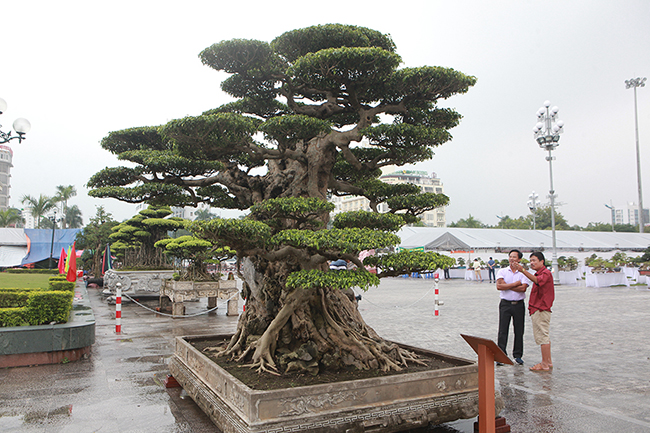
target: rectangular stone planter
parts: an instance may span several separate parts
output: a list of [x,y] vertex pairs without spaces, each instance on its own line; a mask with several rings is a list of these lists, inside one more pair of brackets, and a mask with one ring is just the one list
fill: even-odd
[[161,309],[168,308],[168,302],[171,300],[172,316],[181,316],[185,314],[184,301],[194,300],[202,298],[208,298],[208,310],[217,307],[217,299],[227,299],[227,315],[238,315],[238,292],[236,280],[202,281],[184,281],[164,280],[160,292],[160,305]]
[[400,345],[421,355],[441,358],[455,366],[450,368],[351,381],[266,391],[252,390],[189,344],[194,339],[207,339],[224,340],[230,336],[177,337],[175,351],[170,363],[170,372],[201,408],[224,433],[243,433],[305,431],[321,433],[393,432],[474,417],[478,414],[478,366],[472,361],[402,345]]
[[163,284],[163,281],[172,278],[174,270],[131,271],[109,270],[104,274],[104,281],[103,285],[104,289],[108,289],[114,294],[118,283],[120,283],[122,291],[130,296],[145,296],[158,295]]

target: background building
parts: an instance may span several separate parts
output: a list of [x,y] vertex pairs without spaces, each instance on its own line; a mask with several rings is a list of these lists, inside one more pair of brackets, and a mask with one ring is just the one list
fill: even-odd
[[11,148],[4,145],[0,145],[0,210],[7,210],[9,206],[10,192],[10,170],[13,166],[12,164],[13,152]]
[[[430,176],[427,171],[407,170],[396,170],[394,166],[390,168],[385,168],[385,173],[379,179],[384,182],[390,184],[411,183],[420,187],[422,192],[440,193],[444,193],[444,187],[440,179],[432,172]],[[369,200],[364,197],[354,196],[335,197],[330,200],[335,206],[334,215],[341,212],[345,212],[361,210],[370,211]],[[428,211],[421,215],[422,222],[425,226],[432,227],[446,227],[446,215],[444,206],[430,211]],[[381,203],[378,208],[379,212],[388,212],[388,207],[385,203]]]
[[[619,208],[614,208],[612,211],[613,216],[614,224],[629,224],[634,226],[638,226],[639,222],[639,218],[638,205],[633,202],[628,202],[625,207]],[[644,224],[647,225],[650,223],[650,209],[643,209],[644,220]]]

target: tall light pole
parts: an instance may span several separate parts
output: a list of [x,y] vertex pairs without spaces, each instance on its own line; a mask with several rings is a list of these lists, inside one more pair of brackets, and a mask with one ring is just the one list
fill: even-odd
[[635,123],[636,147],[637,170],[638,192],[639,232],[643,234],[644,230],[642,192],[641,170],[640,163],[639,138],[638,127],[637,102],[637,93],[636,91],[638,87],[644,87],[647,78],[636,78],[625,81],[626,89],[634,88],[634,101]]
[[49,265],[48,269],[52,270],[53,254],[53,249],[55,233],[57,220],[56,213],[56,209],[54,209],[53,214],[53,216],[49,218],[51,219],[53,224],[52,231],[51,249],[50,254],[49,261]]
[[612,232],[615,232],[614,225],[615,227],[615,207],[612,205],[610,200],[610,205],[606,204],[604,205],[611,210],[611,217],[612,223],[611,221],[612,228]]
[[[25,138],[25,134],[31,129],[31,124],[27,119],[19,118],[14,121],[13,126],[14,131],[19,135],[13,136],[11,131],[7,133],[0,130],[0,143],[6,143],[14,139],[18,139],[19,143]],[[7,104],[4,99],[0,98],[0,115],[4,113],[7,108]]]
[[554,280],[555,284],[559,284],[559,269],[557,259],[556,232],[555,231],[555,193],[553,185],[552,159],[556,159],[552,156],[552,152],[559,144],[560,135],[563,131],[564,122],[557,119],[557,114],[560,109],[556,106],[550,107],[551,103],[547,100],[537,113],[538,122],[533,129],[535,138],[541,148],[548,151],[548,155],[546,159],[549,163],[550,185],[549,193],[551,205],[552,242],[553,246],[552,261]]
[[533,191],[529,196],[529,201],[528,199],[527,205],[529,208],[532,214],[533,218],[533,230],[536,230],[536,211],[540,204],[540,203],[539,199],[538,201],[539,195],[537,194]]

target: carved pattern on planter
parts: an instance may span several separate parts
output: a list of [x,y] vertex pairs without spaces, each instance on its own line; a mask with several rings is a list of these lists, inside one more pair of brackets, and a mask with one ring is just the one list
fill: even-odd
[[314,409],[319,409],[326,406],[333,407],[350,400],[357,400],[366,396],[366,393],[361,394],[357,392],[347,392],[349,393],[339,392],[341,393],[328,394],[324,394],[316,396],[300,397],[287,399],[283,399],[279,402],[286,409],[277,416],[283,417],[290,416],[302,415],[306,413],[315,413]]

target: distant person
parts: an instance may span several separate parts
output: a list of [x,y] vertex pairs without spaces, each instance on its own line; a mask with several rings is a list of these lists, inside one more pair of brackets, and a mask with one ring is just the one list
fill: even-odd
[[489,259],[487,263],[488,267],[489,277],[489,282],[496,282],[495,271],[495,267],[496,263],[491,256]]
[[512,319],[514,331],[514,344],[512,353],[515,360],[519,365],[523,365],[523,341],[525,314],[525,293],[530,282],[523,273],[519,271],[520,265],[519,263],[523,255],[519,250],[514,249],[509,252],[509,262],[510,266],[500,269],[497,275],[497,288],[500,292],[498,341],[498,346],[506,353],[510,322]]
[[331,270],[346,270],[347,268],[347,261],[341,258],[338,259],[330,263],[329,268]]
[[444,279],[450,279],[450,275],[449,266],[447,266],[443,268],[444,275]]
[[481,273],[481,264],[478,259],[479,258],[475,258],[473,264],[473,268],[476,281],[484,282],[483,281]]
[[553,368],[551,353],[550,328],[551,314],[551,308],[554,301],[554,286],[553,277],[550,271],[546,267],[544,255],[540,252],[533,252],[530,256],[530,268],[535,271],[534,275],[526,271],[519,263],[518,270],[524,274],[533,284],[530,295],[528,307],[532,322],[535,341],[541,348],[542,361],[529,369],[532,371],[548,371]]

